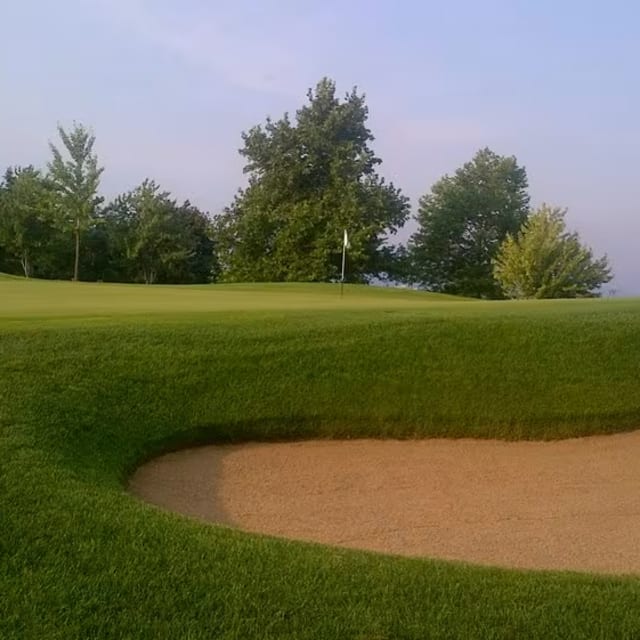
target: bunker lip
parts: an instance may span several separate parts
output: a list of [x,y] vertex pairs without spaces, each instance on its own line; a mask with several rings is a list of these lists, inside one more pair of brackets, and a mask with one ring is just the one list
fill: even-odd
[[142,465],[130,479],[129,490],[139,498],[169,510],[248,531],[351,548],[411,556],[422,556],[513,568],[587,571],[613,574],[640,573],[640,431],[629,433],[545,442],[510,442],[487,440],[320,440],[272,444],[260,443],[198,447],[167,454]]

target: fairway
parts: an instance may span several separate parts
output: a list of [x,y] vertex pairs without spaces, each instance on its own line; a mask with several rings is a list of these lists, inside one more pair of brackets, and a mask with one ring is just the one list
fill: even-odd
[[[289,638],[293,639],[500,638],[632,638],[640,634],[639,577],[505,569],[426,558],[408,558],[271,537],[195,520],[147,504],[125,491],[132,472],[157,455],[196,445],[296,441],[293,451],[307,440],[393,439],[408,447],[411,439],[450,438],[547,441],[596,435],[606,452],[607,435],[640,427],[640,300],[611,299],[552,302],[473,302],[412,291],[348,286],[342,298],[337,285],[277,285],[145,286],[32,281],[0,277],[0,638]],[[609,538],[597,549],[601,557],[614,558],[620,551]],[[633,464],[632,449],[623,446],[618,472]],[[562,474],[563,456],[553,455],[554,474]],[[514,467],[534,481],[535,467]],[[599,444],[588,467],[598,472]],[[607,476],[595,473],[594,482],[606,489]]]

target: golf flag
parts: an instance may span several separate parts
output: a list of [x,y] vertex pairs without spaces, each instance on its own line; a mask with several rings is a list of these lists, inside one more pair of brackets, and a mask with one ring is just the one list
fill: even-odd
[[341,297],[343,293],[343,286],[345,279],[346,257],[346,251],[350,246],[349,241],[348,234],[346,229],[344,229],[343,239],[342,258],[341,281],[340,279],[341,285]]

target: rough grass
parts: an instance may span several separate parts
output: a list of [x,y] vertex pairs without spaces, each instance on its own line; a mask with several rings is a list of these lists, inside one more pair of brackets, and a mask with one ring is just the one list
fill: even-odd
[[640,635],[640,583],[637,579],[497,570],[436,561],[403,559],[278,540],[206,525],[141,504],[123,491],[123,482],[135,464],[161,450],[193,442],[341,436],[553,438],[633,428],[640,425],[640,300],[609,300],[544,303],[459,302],[418,293],[349,287],[341,300],[332,286],[147,287],[8,281],[0,282],[0,633],[1,638],[514,638],[631,638]]

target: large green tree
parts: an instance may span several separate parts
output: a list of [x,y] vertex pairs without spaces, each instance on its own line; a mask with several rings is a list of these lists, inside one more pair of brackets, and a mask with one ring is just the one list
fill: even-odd
[[57,127],[66,155],[51,142],[50,147],[53,157],[49,165],[49,175],[59,195],[58,224],[63,231],[72,233],[74,238],[74,260],[73,279],[77,281],[79,277],[80,251],[81,237],[91,225],[101,198],[97,195],[101,175],[103,168],[98,167],[97,157],[93,151],[95,137],[82,124],[74,123],[72,130],[68,132],[61,126]]
[[494,261],[494,275],[508,298],[571,298],[596,295],[599,288],[613,277],[606,255],[596,260],[591,249],[582,244],[577,233],[567,231],[565,219],[566,210],[560,208],[543,205],[529,217],[517,234],[506,237]]
[[501,290],[493,276],[492,261],[507,234],[516,232],[528,216],[529,208],[528,182],[525,169],[518,165],[515,157],[500,156],[486,148],[481,150],[452,176],[447,175],[434,184],[430,192],[421,198],[417,218],[419,228],[409,240],[410,267],[409,272],[410,279],[434,291],[488,298],[501,297]]
[[0,242],[8,256],[18,262],[25,277],[29,277],[33,274],[34,260],[38,258],[43,259],[42,253],[52,234],[53,202],[53,191],[50,183],[33,166],[10,168],[6,171],[0,191]]
[[340,101],[333,81],[324,78],[308,94],[308,103],[298,110],[293,123],[286,114],[278,121],[267,120],[264,126],[257,126],[243,134],[244,145],[240,152],[246,160],[245,172],[249,178],[249,187],[240,191],[234,201],[216,220],[216,240],[224,278],[228,280],[263,281],[325,281],[339,277],[343,230],[348,229],[350,239],[349,272],[352,279],[361,280],[378,269],[380,251],[387,234],[394,234],[408,217],[408,202],[398,189],[378,176],[375,168],[381,163],[370,147],[373,137],[366,124],[368,112],[364,97],[353,90]]
[[219,267],[214,239],[214,232],[211,218],[197,207],[187,201],[176,208],[175,213],[179,220],[180,224],[184,229],[189,246],[189,253],[186,260],[175,265],[172,274],[172,282],[179,283],[203,283],[216,281],[219,276]]
[[216,269],[213,248],[211,224],[207,216],[188,202],[178,205],[168,192],[163,191],[153,180],[145,180],[139,187],[120,196],[104,210],[101,216],[101,226],[102,240],[111,258],[111,264],[120,274],[120,279],[141,280],[149,285],[157,282],[188,283],[207,282],[215,277]]

